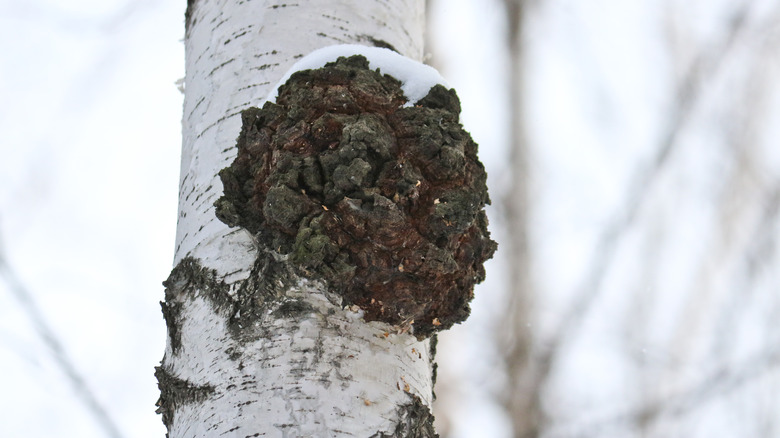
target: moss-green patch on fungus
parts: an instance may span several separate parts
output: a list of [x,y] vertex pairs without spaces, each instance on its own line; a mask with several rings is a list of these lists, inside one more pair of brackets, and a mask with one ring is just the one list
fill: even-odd
[[215,203],[217,215],[225,224],[247,228],[265,247],[286,255],[299,269],[326,279],[332,291],[342,295],[345,303],[363,308],[366,320],[378,320],[399,325],[412,323],[417,337],[425,337],[467,318],[474,285],[484,279],[483,263],[494,254],[496,244],[490,239],[484,207],[489,201],[484,167],[477,158],[477,145],[459,123],[460,104],[455,91],[436,84],[415,106],[407,106],[398,80],[371,69],[363,56],[350,56],[316,69],[297,72],[280,88],[277,103],[267,102],[262,109],[250,108],[242,112],[242,129],[237,141],[238,153],[234,163],[220,172],[225,194]]

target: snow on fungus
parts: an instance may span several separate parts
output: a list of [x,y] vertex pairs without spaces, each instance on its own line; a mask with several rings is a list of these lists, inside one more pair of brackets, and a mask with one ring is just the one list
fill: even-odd
[[[412,329],[420,339],[467,319],[474,286],[485,278],[484,263],[497,249],[489,234],[484,206],[489,203],[484,166],[477,159],[477,145],[459,123],[460,104],[455,91],[436,82],[423,96],[407,97],[403,81],[374,67],[386,58],[358,55],[341,58],[322,67],[295,71],[279,88],[277,102],[266,102],[261,109],[250,108],[242,112],[242,129],[237,141],[238,153],[234,163],[220,172],[225,194],[215,203],[218,217],[229,226],[241,226],[254,234],[261,245],[287,256],[304,274],[322,277],[347,306],[358,305],[367,321],[377,320]],[[385,49],[360,48],[390,59],[401,55]],[[416,68],[397,68],[401,75],[416,73]],[[406,75],[406,84],[422,84]],[[312,55],[311,61],[317,67],[321,58]],[[414,99],[415,106],[404,106]]]
[[385,48],[346,44],[329,46],[318,49],[303,57],[290,68],[272,90],[266,100],[274,102],[278,95],[279,88],[287,82],[292,74],[299,71],[322,68],[328,63],[335,61],[340,57],[346,57],[360,55],[367,58],[371,70],[379,69],[382,74],[390,75],[401,82],[401,89],[408,100],[404,106],[411,106],[427,95],[431,88],[437,84],[450,88],[446,80],[432,67],[403,56],[392,50]]

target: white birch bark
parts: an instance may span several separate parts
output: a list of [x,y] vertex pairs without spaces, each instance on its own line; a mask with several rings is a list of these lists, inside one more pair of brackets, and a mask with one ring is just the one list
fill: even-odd
[[[413,59],[421,59],[424,5],[421,0],[362,0],[278,2],[274,1],[198,0],[189,2],[186,40],[186,69],[179,216],[174,266],[195,260],[181,275],[170,278],[164,309],[169,326],[169,338],[160,371],[161,407],[171,437],[248,437],[409,436],[410,410],[404,410],[413,400],[428,408],[432,401],[432,363],[428,340],[419,341],[411,335],[392,332],[387,323],[365,323],[356,312],[341,308],[339,300],[329,296],[321,283],[293,277],[293,286],[282,286],[282,299],[238,334],[228,329],[229,314],[214,302],[214,288],[234,297],[240,284],[249,277],[258,252],[247,231],[229,228],[215,217],[213,204],[223,190],[217,173],[235,158],[235,141],[241,126],[240,111],[260,103],[284,72],[300,57],[320,47],[340,43],[389,44],[402,54]],[[279,316],[297,308],[297,318]]]

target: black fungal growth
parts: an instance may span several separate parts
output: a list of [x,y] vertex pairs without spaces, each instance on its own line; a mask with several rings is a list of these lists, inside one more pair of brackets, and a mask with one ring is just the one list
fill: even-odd
[[366,58],[352,55],[318,69],[297,72],[280,88],[277,103],[266,103],[262,109],[250,108],[242,112],[243,127],[237,141],[238,155],[233,164],[220,172],[225,194],[216,202],[217,216],[228,225],[247,228],[265,246],[289,257],[292,262],[307,274],[319,276],[350,305],[357,305],[365,311],[365,320],[378,320],[398,325],[413,324],[415,334],[422,338],[466,319],[475,284],[484,280],[483,262],[493,255],[497,245],[489,237],[484,206],[489,203],[484,166],[477,160],[477,145],[459,123],[460,104],[455,92],[438,84],[413,107],[403,107],[407,100],[396,79],[369,69]]

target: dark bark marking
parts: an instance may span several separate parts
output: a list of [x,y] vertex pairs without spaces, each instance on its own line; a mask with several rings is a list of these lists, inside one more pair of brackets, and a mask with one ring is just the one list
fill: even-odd
[[177,354],[181,345],[180,327],[183,321],[181,319],[182,301],[189,295],[201,294],[208,298],[216,307],[223,308],[229,304],[228,287],[224,282],[217,278],[216,271],[202,268],[198,261],[193,258],[188,257],[180,261],[163,284],[165,288],[165,301],[160,303],[167,328],[173,354]]
[[321,14],[322,17],[335,21],[343,22],[344,23],[348,23],[348,20],[346,20],[342,18],[326,14]]
[[238,112],[233,112],[221,117],[215,121],[204,128],[201,132],[196,135],[197,138],[199,138],[208,131],[216,126],[220,123],[229,118],[237,115],[241,113],[241,111],[236,111]]
[[271,64],[265,64],[255,67],[251,67],[251,70],[264,70],[268,68],[273,67],[279,66],[279,63],[275,63]]
[[[244,328],[253,326],[255,321],[263,318],[269,306],[282,300],[286,292],[297,283],[293,278],[297,275],[288,262],[277,260],[268,252],[261,252],[254,265],[248,279],[239,284],[228,325],[234,337],[243,338],[252,335]],[[293,304],[282,309],[280,315],[286,314],[289,318],[295,313]],[[302,313],[304,306],[297,306]],[[283,303],[278,307],[285,307]]]
[[430,349],[429,354],[431,362],[432,368],[432,389],[433,387],[432,396],[432,400],[436,400],[435,386],[437,378],[438,366],[437,362],[435,361],[435,357],[437,352],[438,338],[438,334],[433,334],[430,339]]
[[393,433],[389,435],[382,432],[373,435],[369,438],[437,438],[440,436],[434,432],[434,417],[429,408],[416,396],[409,394],[411,402],[400,407],[397,412],[400,420]]
[[391,44],[386,41],[379,39],[375,38],[370,35],[363,34],[357,36],[358,40],[362,41],[366,41],[370,42],[373,46],[381,48],[385,48],[393,51],[400,54],[400,52]]
[[181,345],[181,335],[179,331],[182,307],[180,303],[160,301],[160,303],[165,322],[167,327],[167,331],[171,347],[173,354],[177,354]]
[[218,66],[211,70],[207,76],[212,76],[216,71],[233,62],[237,59],[235,58],[233,58],[229,60],[224,62]]
[[185,33],[187,33],[192,26],[196,23],[196,21],[193,16],[194,10],[197,6],[198,0],[187,0],[187,7],[185,11]]
[[489,203],[484,167],[477,158],[477,145],[459,123],[460,104],[455,91],[437,85],[413,107],[402,107],[406,100],[396,79],[369,69],[365,57],[354,56],[328,64],[324,68],[297,72],[280,88],[277,103],[266,103],[262,109],[250,108],[242,112],[242,129],[237,143],[238,154],[231,166],[220,171],[225,193],[215,204],[217,217],[230,226],[240,226],[255,234],[260,245],[288,256],[304,277],[313,275],[326,279],[334,292],[342,296],[346,304],[355,304],[365,310],[366,321],[378,320],[406,327],[413,325],[415,335],[422,338],[466,319],[475,284],[484,280],[484,261],[491,257],[497,245],[490,239],[483,207]]
[[284,3],[286,4],[281,4],[273,5],[268,8],[273,9],[274,9],[290,7],[299,7],[299,4],[297,3],[292,3],[288,4]]
[[158,387],[160,391],[160,396],[156,404],[157,408],[155,413],[162,414],[162,419],[168,431],[173,424],[175,411],[182,405],[202,402],[209,396],[215,392],[214,386],[206,385],[197,385],[185,380],[174,376],[161,365],[155,368],[155,376],[158,381]]
[[[237,340],[257,335],[245,329],[264,316],[268,306],[280,301],[294,283],[293,277],[297,273],[285,262],[276,260],[270,253],[263,252],[256,260],[248,279],[235,284],[236,291],[232,297],[229,293],[230,288],[215,270],[203,268],[196,259],[189,257],[183,259],[172,271],[168,279],[162,283],[165,287],[165,301],[160,303],[167,327],[173,354],[177,354],[181,346],[181,337],[180,330],[183,322],[181,318],[182,301],[199,295],[211,303],[216,312],[228,316],[228,329]],[[291,302],[283,303],[276,309],[277,315],[293,318],[298,317],[309,310],[303,303],[297,305]]]
[[[266,81],[267,82],[256,83],[258,84],[253,84],[242,87],[238,89],[240,91],[255,87],[260,86],[270,85],[270,82]],[[225,150],[229,150],[233,148],[232,146]]]

